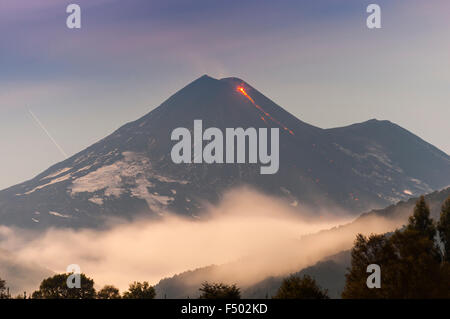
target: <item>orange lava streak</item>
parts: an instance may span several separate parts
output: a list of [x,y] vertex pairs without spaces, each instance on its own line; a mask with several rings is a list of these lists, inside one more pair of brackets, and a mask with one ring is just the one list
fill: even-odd
[[257,105],[254,101],[248,94],[245,90],[245,88],[241,86],[239,86],[237,87],[237,91],[238,91],[242,94],[248,99],[249,99],[252,104],[267,117],[285,130],[289,132],[292,135],[294,135],[293,131],[288,128],[274,118],[268,113],[262,109],[259,105]]
[[242,86],[241,86],[236,89],[240,92],[246,97],[254,104],[256,105],[253,99],[250,97]]

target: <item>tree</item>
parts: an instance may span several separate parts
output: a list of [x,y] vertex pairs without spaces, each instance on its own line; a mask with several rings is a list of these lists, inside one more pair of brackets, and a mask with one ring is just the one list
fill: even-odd
[[[371,235],[368,237],[358,234],[355,241],[354,246],[351,252],[351,267],[349,271],[346,275],[346,283],[342,294],[342,298],[362,298],[366,299],[373,298],[383,298],[387,287],[385,287],[384,283],[389,280],[390,273],[387,273],[386,269],[390,267],[390,264],[397,262],[398,257],[395,253],[394,247],[386,235]],[[367,270],[367,266],[371,264],[376,264],[382,266],[382,284],[383,292],[379,289],[369,289],[366,283],[368,275]]]
[[97,296],[98,299],[120,299],[121,297],[119,290],[119,289],[111,285],[105,285],[102,289],[98,291]]
[[[417,203],[408,225],[402,230],[397,230],[391,235],[372,235],[368,238],[361,235],[357,236],[352,252],[351,268],[346,276],[346,282],[342,298],[405,298],[409,299],[422,298],[450,298],[450,266],[448,262],[441,262],[440,253],[434,239],[435,231],[434,221],[429,217],[429,210],[423,196]],[[369,275],[366,270],[369,264],[378,264],[381,269],[381,288],[369,289],[365,283]]]
[[156,295],[155,289],[151,286],[146,281],[142,283],[138,282],[131,283],[128,290],[123,294],[123,298],[128,299],[154,299]]
[[448,297],[449,289],[447,276],[441,266],[441,262],[439,257],[439,251],[434,241],[424,234],[415,230],[407,229],[403,231],[396,231],[391,239],[396,255],[399,256],[397,262],[386,269],[382,268],[382,275],[387,271],[390,275],[390,280],[382,283],[382,289],[384,283],[389,289],[388,298],[426,299],[427,298],[444,298]]
[[443,252],[443,260],[450,263],[450,195],[442,206],[440,217],[438,224],[438,229],[439,235],[444,247]]
[[44,279],[41,283],[38,291],[36,291],[32,294],[32,298],[37,299],[91,299],[95,298],[96,294],[94,287],[94,280],[89,278],[84,274],[80,274],[81,288],[69,288],[67,284],[67,280],[73,273],[66,273],[64,274],[58,274],[48,278]]
[[0,299],[7,299],[9,298],[5,280],[2,280],[0,277]]
[[222,283],[212,283],[204,282],[199,290],[201,292],[200,299],[240,299],[240,290],[235,284],[231,285],[227,285]]
[[303,277],[295,276],[294,275],[284,279],[274,298],[275,299],[329,299],[328,292],[326,289],[322,289],[311,276],[305,275]]
[[428,205],[425,200],[424,196],[421,196],[417,202],[415,207],[413,215],[409,219],[409,223],[406,229],[419,231],[433,241],[436,234],[436,229],[433,221],[430,217],[430,210]]

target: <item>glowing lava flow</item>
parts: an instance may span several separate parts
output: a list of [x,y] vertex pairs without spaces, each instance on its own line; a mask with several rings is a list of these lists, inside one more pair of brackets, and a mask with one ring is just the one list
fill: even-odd
[[249,99],[252,103],[256,105],[254,101],[247,93],[244,88],[245,87],[240,86],[236,89]]
[[[238,86],[237,89],[237,91],[244,95],[255,107],[267,117],[282,128],[287,131],[292,135],[294,135],[293,131],[288,128],[280,122],[274,118],[268,113],[258,105],[254,102],[254,101],[248,94],[243,86]],[[261,117],[263,121],[264,120],[267,123],[264,117]]]

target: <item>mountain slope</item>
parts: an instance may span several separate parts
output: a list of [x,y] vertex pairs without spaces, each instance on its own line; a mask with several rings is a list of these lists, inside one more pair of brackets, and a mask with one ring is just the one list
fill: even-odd
[[[179,274],[169,278],[162,279],[155,287],[157,298],[181,299],[188,298],[198,298],[200,294],[199,289],[204,281],[215,282],[228,282],[225,275],[221,271],[221,266],[208,266]],[[349,251],[345,251],[335,256],[331,256],[310,266],[292,274],[301,276],[305,275],[309,275],[316,279],[321,287],[328,289],[331,298],[339,298],[345,283],[345,275],[347,268],[350,264],[350,255]],[[241,294],[243,298],[258,299],[270,298],[275,295],[283,280],[284,276],[271,276],[250,286],[241,287]],[[229,282],[230,285],[236,282]]]
[[[321,287],[328,290],[328,294],[330,298],[335,299],[341,298],[341,294],[345,285],[345,275],[347,272],[347,268],[350,267],[351,261],[351,254],[348,250],[326,258],[309,267],[304,268],[298,272],[291,274],[300,277],[308,275],[314,278]],[[281,276],[274,277],[270,277],[254,285],[247,288],[243,291],[243,297],[248,298],[257,299],[275,296],[282,282],[285,277]]]
[[[264,192],[282,197],[294,206],[322,207],[333,206],[357,213],[375,207],[381,207],[412,196],[444,187],[450,184],[450,157],[411,133],[389,122],[373,120],[343,128],[324,130],[300,121],[242,80],[235,78],[217,80],[207,76],[203,76],[186,86],[144,117],[123,126],[107,137],[68,159],[53,166],[31,180],[0,192],[0,223],[35,228],[45,228],[51,226],[80,227],[100,227],[109,217],[132,218],[138,215],[155,217],[169,210],[183,215],[196,216],[205,208],[205,203],[216,203],[226,189],[245,184]],[[280,129],[280,169],[275,175],[259,175],[260,164],[174,164],[170,156],[171,148],[176,143],[169,139],[174,128],[185,127],[192,132],[195,119],[201,119],[204,127],[230,128],[243,127],[267,128],[276,127]]]

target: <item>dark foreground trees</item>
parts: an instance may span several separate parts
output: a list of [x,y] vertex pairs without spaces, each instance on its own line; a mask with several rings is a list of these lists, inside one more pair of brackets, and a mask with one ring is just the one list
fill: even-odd
[[7,299],[9,297],[8,294],[7,288],[6,285],[6,281],[1,279],[0,277],[0,299]]
[[125,292],[124,291],[123,298],[126,299],[154,299],[156,295],[155,289],[151,286],[146,281],[142,283],[140,282],[135,282],[131,284],[130,283],[129,290]]
[[105,285],[104,287],[97,292],[97,299],[120,299],[121,297],[119,290],[119,289],[111,285]]
[[444,203],[441,210],[440,219],[437,226],[440,238],[442,242],[443,246],[443,258],[445,262],[450,263],[450,196]]
[[40,285],[39,290],[33,292],[32,297],[34,299],[92,299],[96,297],[96,292],[94,288],[94,280],[88,277],[84,274],[80,274],[81,288],[69,288],[67,284],[67,279],[73,274],[67,273],[63,274],[58,274],[48,278],[44,279]]
[[[84,274],[80,274],[80,278],[81,288],[69,288],[67,284],[67,280],[71,274],[67,273],[65,274],[58,274],[43,280],[39,289],[32,294],[32,298],[37,299],[109,299],[118,299],[122,298],[119,289],[111,285],[106,285],[96,293],[93,279],[89,278]],[[156,295],[155,289],[147,282],[133,282],[127,291],[123,293],[123,298],[128,299],[153,299]]]
[[328,292],[326,289],[322,289],[316,282],[313,278],[307,275],[302,276],[304,277],[295,276],[291,276],[284,279],[274,298],[275,299],[329,299]]
[[[450,266],[448,262],[448,245],[447,238],[449,230],[449,199],[442,208],[441,218],[437,228],[430,216],[430,209],[422,196],[417,203],[409,222],[405,229],[396,231],[391,235],[372,235],[368,237],[361,235],[357,236],[352,252],[351,268],[346,277],[346,284],[342,294],[342,298],[450,298]],[[369,289],[365,283],[369,275],[366,271],[369,264],[378,264],[381,268],[381,288]],[[445,249],[441,249],[439,238],[443,241]]]
[[240,290],[235,284],[231,285],[227,285],[222,283],[211,283],[205,282],[199,290],[201,291],[200,299],[240,299]]

